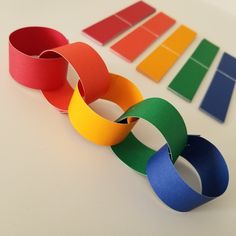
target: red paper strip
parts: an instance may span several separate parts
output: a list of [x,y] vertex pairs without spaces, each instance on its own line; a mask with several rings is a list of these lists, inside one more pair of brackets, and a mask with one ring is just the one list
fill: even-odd
[[117,16],[113,15],[109,17],[87,28],[82,31],[93,40],[102,45],[103,45],[117,36],[121,33],[128,29],[130,26],[129,24],[119,19]]
[[175,24],[176,21],[165,14],[161,12],[155,16],[136,29],[120,40],[112,46],[111,47],[112,51],[114,52],[123,58],[131,62],[134,60],[143,52],[158,38],[163,34],[171,27]]
[[148,16],[155,12],[155,8],[154,8],[142,1],[140,1],[122,10],[115,14],[120,17],[124,20],[128,22],[129,24],[133,25],[139,22]]
[[118,12],[113,15],[102,20],[83,30],[82,32],[86,34],[90,38],[94,40],[98,43],[102,45],[106,44],[108,42],[126,30],[146,17],[150,15],[155,12],[155,9],[142,1],[140,1]]

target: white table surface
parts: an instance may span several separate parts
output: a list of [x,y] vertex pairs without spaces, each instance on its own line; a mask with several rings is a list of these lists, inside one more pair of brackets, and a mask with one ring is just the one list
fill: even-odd
[[[0,236],[66,236],[89,235],[199,235],[223,235],[232,236],[236,234],[236,147],[236,92],[234,92],[225,124],[219,123],[197,109],[208,87],[223,51],[236,55],[236,4],[234,0],[175,0],[147,0],[150,4],[174,17],[179,22],[173,29],[160,39],[132,64],[127,63],[109,51],[109,47],[115,40],[104,47],[99,46],[82,35],[81,30],[85,27],[132,3],[134,1],[88,0],[71,0],[66,1],[46,0],[37,1],[29,0],[1,0],[0,13],[0,133],[1,146],[0,157]],[[39,92],[23,87],[12,80],[8,72],[8,36],[11,31],[28,25],[39,25],[51,27],[60,30],[72,41],[85,41],[97,50],[105,60],[110,71],[125,76],[134,82],[141,90],[145,97],[162,97],[173,103],[184,117],[190,134],[200,134],[213,142],[223,153],[230,171],[230,183],[227,192],[221,197],[188,213],[175,212],[163,204],[153,193],[145,177],[141,176],[121,163],[108,147],[97,146],[85,140],[73,130],[66,115],[61,114],[48,105]],[[157,84],[135,71],[135,66],[181,23],[184,23],[198,32],[198,38],[162,81]],[[221,46],[221,50],[192,103],[187,103],[165,88],[198,44],[203,36]],[[159,133],[146,123],[141,121],[135,129],[135,134],[148,145],[158,149],[164,142]],[[199,190],[198,175],[181,160],[177,163],[177,168],[186,180]],[[116,118],[121,112],[113,105],[98,101],[93,108],[105,117]]]

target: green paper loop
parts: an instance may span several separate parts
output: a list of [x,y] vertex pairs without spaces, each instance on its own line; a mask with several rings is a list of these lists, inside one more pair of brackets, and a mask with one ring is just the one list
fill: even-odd
[[[175,108],[175,107],[165,100],[160,98],[150,98],[145,100],[144,100],[128,109],[122,116],[118,118],[117,122],[127,122],[127,118],[140,118],[145,120],[149,122],[157,128],[162,134],[166,140],[169,147],[170,154],[173,162],[174,163],[183,150],[187,142],[187,130],[183,119],[180,114]],[[146,164],[149,159],[156,151],[141,143],[131,132],[122,142],[118,144],[111,147],[113,151],[118,157],[121,160],[130,167],[135,170],[143,174],[146,174]]]

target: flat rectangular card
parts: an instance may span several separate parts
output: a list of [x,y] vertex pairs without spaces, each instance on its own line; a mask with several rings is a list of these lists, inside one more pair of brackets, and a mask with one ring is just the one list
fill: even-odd
[[219,47],[205,39],[203,39],[195,50],[191,57],[189,59],[171,82],[168,87],[170,89],[188,101],[192,101],[192,100],[211,65],[219,50]]
[[111,50],[115,53],[120,56],[124,59],[130,62],[134,61],[142,52],[156,40],[156,36],[152,34],[151,34],[146,30],[141,27],[139,27],[133,31],[116,43],[111,47]]
[[127,23],[119,19],[117,16],[113,15],[83,30],[83,34],[84,32],[90,38],[100,44],[103,45],[117,36],[121,33],[130,28],[130,25]]
[[163,77],[170,69],[181,55],[188,47],[196,37],[196,33],[187,27],[182,25],[171,35],[156,49],[137,66],[137,70],[152,79],[156,81],[160,81]]
[[154,41],[171,27],[175,22],[176,21],[165,14],[161,12],[162,13],[159,13],[155,16],[150,19],[142,25],[133,31],[117,42],[112,46],[111,45],[111,50],[118,55],[130,62],[134,61],[137,57],[149,47]]
[[156,81],[159,82],[168,71],[178,58],[179,57],[168,50],[167,50],[161,46],[155,50],[144,60],[138,65],[137,70],[148,77]]
[[168,86],[168,88],[182,97],[188,101],[192,101],[193,98],[202,80],[206,74],[208,70],[191,59],[189,59]]
[[197,61],[204,65],[205,67],[209,68],[214,60],[216,56],[219,51],[219,47],[206,39],[203,39],[198,46],[194,52],[191,57],[195,59]]
[[227,53],[224,53],[221,61],[219,65],[218,70],[222,71],[223,72],[229,76],[233,79],[236,80],[236,58]]
[[226,117],[227,112],[230,104],[230,102],[235,84],[233,80],[228,78],[224,75],[218,71],[217,71],[214,76],[214,77],[200,106],[200,109],[203,110],[216,119],[221,122],[224,122]]
[[120,11],[115,14],[116,15],[123,19],[123,20],[128,22],[131,25],[133,25],[139,22],[156,11],[153,7],[142,1],[138,1],[138,2]]
[[191,43],[192,43],[196,36],[196,32],[195,32],[186,26],[182,25],[171,35],[161,44],[178,54],[182,54]]
[[174,19],[162,12],[160,12],[153,17],[146,21],[141,27],[145,28],[146,29],[158,37],[159,37],[162,35],[176,23],[176,20]]
[[155,8],[154,8],[142,1],[140,1],[116,13],[115,14],[104,19],[81,31],[84,33],[90,38],[100,44],[103,45],[105,44],[120,34],[145,18],[155,12]]

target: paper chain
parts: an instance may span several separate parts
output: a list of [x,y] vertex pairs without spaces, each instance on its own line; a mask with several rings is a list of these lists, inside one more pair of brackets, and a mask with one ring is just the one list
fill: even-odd
[[[69,44],[64,35],[53,29],[42,27],[27,27],[14,31],[9,38],[9,69],[12,76],[17,82],[27,87],[40,90],[49,103],[62,112],[68,113],[71,124],[82,136],[94,143],[101,145],[110,146],[119,159],[133,169],[146,175],[154,191],[165,204],[178,211],[188,211],[209,201],[223,194],[227,187],[229,178],[227,166],[222,155],[215,146],[205,139],[199,136],[187,135],[185,124],[179,112],[168,102],[160,98],[150,98],[144,100],[138,88],[131,82],[122,76],[109,73],[104,62],[97,52],[88,45],[81,42]],[[156,127],[168,142],[157,152],[144,145],[130,132],[140,118],[146,120]],[[182,156],[195,167],[201,179],[202,187],[201,193],[196,192],[182,179],[175,169],[174,164],[178,156]],[[99,98],[108,100],[117,104],[124,110],[124,114],[115,121],[108,120],[95,113],[88,104]],[[75,71],[80,79],[75,89],[72,89],[67,80],[67,69],[69,63]]]

